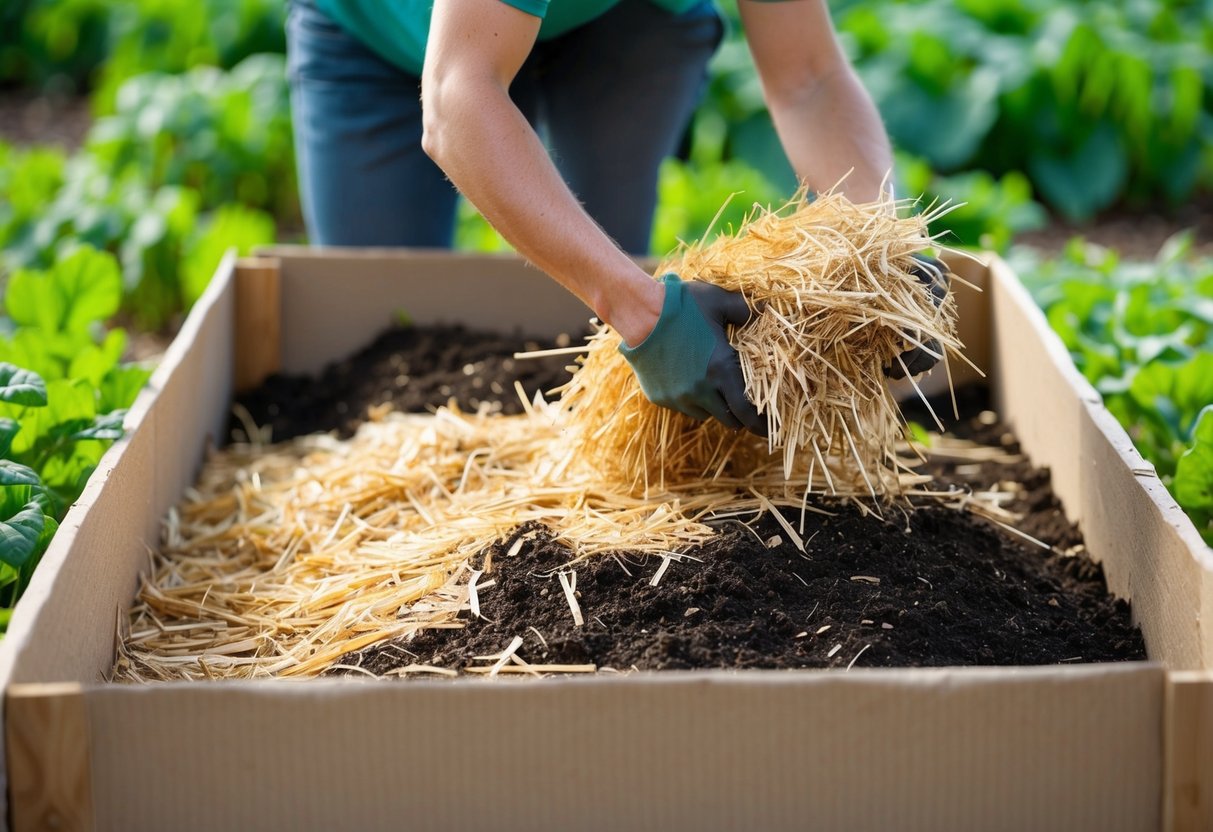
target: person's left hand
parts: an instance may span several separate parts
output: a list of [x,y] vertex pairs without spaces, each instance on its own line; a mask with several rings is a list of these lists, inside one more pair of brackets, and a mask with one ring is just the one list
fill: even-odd
[[[885,375],[894,379],[901,379],[907,375],[916,376],[929,370],[937,363],[943,350],[937,339],[932,338],[922,343],[922,347],[916,346],[900,354],[900,362],[896,360],[884,368]],[[938,260],[927,255],[913,254],[914,262],[910,272],[929,289],[934,303],[937,308],[941,306],[949,291],[950,271]]]
[[662,276],[665,293],[662,313],[652,331],[644,341],[634,347],[621,343],[619,350],[631,366],[646,397],[655,404],[675,410],[694,419],[702,420],[713,417],[731,429],[745,428],[760,437],[767,434],[767,421],[746,396],[745,381],[737,351],[728,341],[727,326],[741,327],[751,318],[751,311],[743,295],[709,283],[694,280],[684,281],[675,273]]

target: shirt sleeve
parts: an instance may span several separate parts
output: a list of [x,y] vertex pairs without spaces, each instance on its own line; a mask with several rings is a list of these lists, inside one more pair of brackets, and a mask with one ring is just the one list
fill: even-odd
[[549,0],[502,0],[500,1],[523,12],[541,19],[545,17],[549,4]]

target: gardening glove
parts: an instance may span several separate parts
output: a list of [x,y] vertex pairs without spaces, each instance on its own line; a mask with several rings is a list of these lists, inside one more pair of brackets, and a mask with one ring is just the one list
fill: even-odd
[[660,317],[649,336],[634,348],[622,343],[619,349],[634,371],[644,393],[652,402],[701,421],[711,416],[734,430],[743,427],[760,436],[766,436],[766,421],[748,399],[738,354],[728,341],[725,325],[743,326],[749,319],[751,312],[742,295],[711,284],[695,281],[684,282],[675,274],[668,274],[660,279],[665,287],[665,297]]
[[[937,308],[942,304],[949,290],[949,273],[946,267],[935,258],[919,254],[913,254],[914,263],[909,271],[930,290],[934,303]],[[910,376],[916,376],[930,369],[938,362],[938,358],[920,347],[916,346],[900,354],[901,362],[895,360],[884,369],[885,374],[894,379],[905,378],[907,369]],[[942,355],[942,349],[937,339],[933,338],[923,343],[925,347],[938,355]],[[905,371],[901,366],[905,363]]]

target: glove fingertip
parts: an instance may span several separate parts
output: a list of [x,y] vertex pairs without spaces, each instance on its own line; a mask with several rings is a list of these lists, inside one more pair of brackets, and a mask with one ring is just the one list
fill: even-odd
[[743,295],[739,292],[732,292],[723,309],[726,321],[735,326],[744,326],[750,319],[752,315],[751,309]]

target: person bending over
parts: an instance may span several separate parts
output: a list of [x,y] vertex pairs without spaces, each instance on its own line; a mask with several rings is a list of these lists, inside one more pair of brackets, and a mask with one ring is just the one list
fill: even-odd
[[[288,62],[302,202],[310,239],[318,245],[450,247],[459,189],[518,252],[565,287],[622,336],[624,353],[649,399],[699,419],[713,417],[729,426],[764,433],[766,423],[746,397],[739,361],[726,337],[727,324],[743,325],[751,313],[740,294],[671,274],[656,282],[628,256],[647,253],[661,161],[674,153],[707,83],[707,64],[724,34],[723,20],[709,0],[432,0],[296,0],[288,15]],[[738,0],[741,18],[775,128],[793,170],[811,190],[835,186],[854,202],[876,201],[892,163],[889,141],[877,112],[836,38],[824,0]],[[908,360],[912,373],[927,369],[934,358],[916,349]],[[928,266],[920,276],[931,283],[937,270]]]

